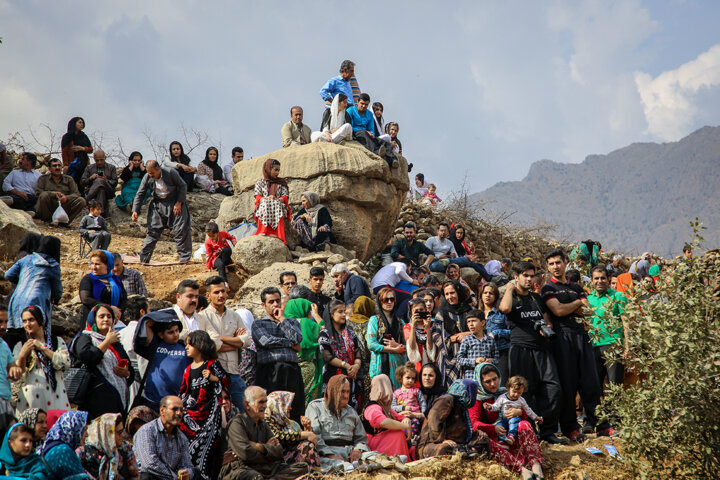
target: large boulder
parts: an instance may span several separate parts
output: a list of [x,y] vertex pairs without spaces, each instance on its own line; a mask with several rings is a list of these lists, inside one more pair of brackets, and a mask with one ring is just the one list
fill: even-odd
[[18,248],[21,238],[27,233],[31,233],[42,234],[28,214],[20,210],[10,208],[4,202],[0,201],[0,257],[9,258],[15,258],[18,252]]
[[[262,165],[269,157],[281,161],[281,176],[287,179],[290,193],[289,202],[293,211],[300,209],[300,197],[303,191],[315,191],[320,197],[321,203],[328,208],[333,220],[333,230],[339,244],[350,250],[355,251],[359,258],[366,260],[384,247],[393,232],[397,217],[409,187],[406,159],[400,158],[400,168],[391,169],[385,160],[371,153],[356,142],[347,142],[343,146],[330,143],[318,143],[279,150],[235,165],[232,172],[234,189],[236,194],[223,200],[217,220],[221,228],[228,228],[244,221],[251,221],[253,216],[255,182],[262,178]],[[288,242],[292,245],[291,227],[287,224]]]
[[286,262],[292,259],[289,249],[282,241],[275,237],[257,235],[243,238],[238,241],[233,249],[232,258],[235,265],[249,275],[254,275],[260,272],[267,267],[278,262]]

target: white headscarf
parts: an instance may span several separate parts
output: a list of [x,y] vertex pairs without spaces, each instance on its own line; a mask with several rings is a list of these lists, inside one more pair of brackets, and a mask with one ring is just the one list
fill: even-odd
[[331,118],[329,128],[331,132],[342,126],[345,122],[345,116],[344,114],[345,110],[343,110],[343,115],[339,110],[339,93],[334,98],[331,105]]

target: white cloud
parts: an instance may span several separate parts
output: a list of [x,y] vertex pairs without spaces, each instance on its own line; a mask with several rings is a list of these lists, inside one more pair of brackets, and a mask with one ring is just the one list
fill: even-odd
[[720,43],[701,54],[695,59],[682,65],[676,69],[663,72],[655,78],[644,72],[635,72],[635,82],[641,98],[647,123],[647,133],[666,141],[675,141],[687,134],[697,117],[701,116],[703,105],[698,96],[706,89],[712,89],[720,84]]

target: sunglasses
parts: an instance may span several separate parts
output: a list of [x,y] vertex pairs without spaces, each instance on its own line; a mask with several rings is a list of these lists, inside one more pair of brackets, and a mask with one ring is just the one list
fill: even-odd
[[395,302],[396,298],[394,297],[387,297],[382,301],[386,303]]

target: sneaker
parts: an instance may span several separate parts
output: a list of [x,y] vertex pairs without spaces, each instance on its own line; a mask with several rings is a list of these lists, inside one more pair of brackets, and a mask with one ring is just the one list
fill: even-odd
[[594,433],[595,429],[594,427],[588,424],[584,424],[581,430],[583,434],[589,434]]
[[541,439],[549,444],[562,445],[567,445],[569,442],[567,438],[561,438],[554,434],[553,434]]
[[606,428],[598,430],[597,435],[598,437],[602,436],[613,437],[618,436],[620,432],[611,427]]
[[567,437],[568,439],[573,441],[577,443],[581,443],[586,440],[587,437],[579,430],[573,430]]

